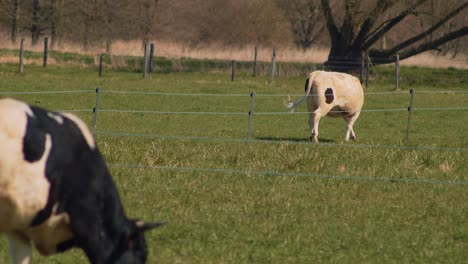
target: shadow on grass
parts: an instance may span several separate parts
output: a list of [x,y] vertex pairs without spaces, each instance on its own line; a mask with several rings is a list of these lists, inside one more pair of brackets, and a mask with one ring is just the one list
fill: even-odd
[[[299,143],[308,143],[310,142],[308,138],[295,138],[277,137],[256,137],[255,140],[281,142],[281,141]],[[336,141],[331,139],[321,138],[319,138],[319,142],[322,143],[336,143]]]

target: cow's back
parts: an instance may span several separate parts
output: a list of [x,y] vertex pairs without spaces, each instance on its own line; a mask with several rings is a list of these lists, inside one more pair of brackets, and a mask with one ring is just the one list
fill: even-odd
[[[310,74],[310,79],[312,80],[311,95],[308,101],[309,111],[314,111],[320,107],[322,115],[336,116],[351,115],[361,110],[364,102],[364,96],[362,87],[360,81],[355,77],[351,75],[337,72],[315,71]],[[332,114],[328,112],[332,110]],[[334,110],[338,113],[333,113]]]

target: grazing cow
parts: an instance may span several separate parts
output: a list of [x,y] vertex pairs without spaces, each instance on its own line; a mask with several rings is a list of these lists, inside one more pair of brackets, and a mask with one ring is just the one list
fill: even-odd
[[321,116],[339,117],[343,117],[347,124],[347,128],[344,140],[348,141],[350,137],[355,141],[356,137],[353,129],[353,125],[359,115],[364,102],[363,90],[360,81],[353,76],[343,73],[319,71],[313,71],[310,75],[305,84],[305,95],[298,101],[294,103],[290,102],[286,104],[289,109],[293,109],[299,105],[305,100],[307,100],[307,106],[309,114],[309,121],[311,129],[311,133],[310,140],[314,142],[318,143],[317,135],[319,134],[318,129]]
[[72,247],[82,248],[91,263],[145,263],[147,255],[147,248],[143,232],[162,223],[145,223],[127,218],[120,201],[116,187],[92,136],[85,123],[73,115],[51,112],[11,99],[0,99],[0,233],[6,233],[13,263],[31,263],[31,241],[42,255],[47,255],[64,251]]

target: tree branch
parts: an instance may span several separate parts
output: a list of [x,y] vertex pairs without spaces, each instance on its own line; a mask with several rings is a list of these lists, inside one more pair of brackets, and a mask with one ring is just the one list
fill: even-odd
[[435,49],[441,45],[442,45],[450,41],[466,35],[468,35],[468,26],[465,26],[455,31],[441,37],[433,41],[424,43],[414,48],[400,53],[400,59],[404,59],[410,57],[428,50]]
[[352,45],[352,47],[360,46],[363,42],[366,37],[369,33],[370,30],[373,26],[375,22],[375,17],[379,14],[383,13],[384,12],[394,5],[397,1],[389,2],[390,1],[380,0],[377,3],[376,7],[369,13],[367,17],[362,24],[359,32]]
[[468,6],[468,2],[466,2],[454,10],[441,20],[433,26],[424,32],[420,33],[420,34],[401,43],[396,46],[392,49],[388,51],[391,55],[406,47],[422,39],[433,32],[440,27],[446,23],[449,19],[453,17],[459,13]]
[[326,22],[327,28],[331,36],[339,34],[338,28],[337,27],[334,21],[332,16],[331,9],[330,5],[329,0],[321,0],[322,5],[322,9]]
[[[428,0],[420,0],[412,6],[405,10],[397,16],[385,22],[380,26],[374,32],[370,33],[368,38],[365,41],[362,46],[362,49],[365,50],[369,48],[371,46],[385,34],[407,16],[412,13],[415,8],[427,1]],[[386,22],[386,25],[382,25],[385,24]]]

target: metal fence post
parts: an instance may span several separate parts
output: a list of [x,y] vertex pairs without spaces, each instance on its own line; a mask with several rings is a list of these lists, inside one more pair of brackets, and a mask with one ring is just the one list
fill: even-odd
[[411,114],[413,110],[414,94],[414,88],[411,88],[410,91],[410,97],[411,95],[410,102],[410,106],[408,108],[408,120],[407,124],[406,139],[408,142],[409,138],[410,129],[411,121]]
[[255,100],[255,93],[254,91],[250,93],[251,98],[251,102],[249,114],[249,121],[248,132],[248,136],[247,140],[249,144],[251,140],[252,131],[253,121],[254,110]]
[[98,110],[99,104],[99,99],[100,89],[99,87],[95,89],[96,93],[96,97],[95,106],[93,109],[94,117],[93,116],[92,131],[93,136],[95,132],[95,130],[97,119]]

